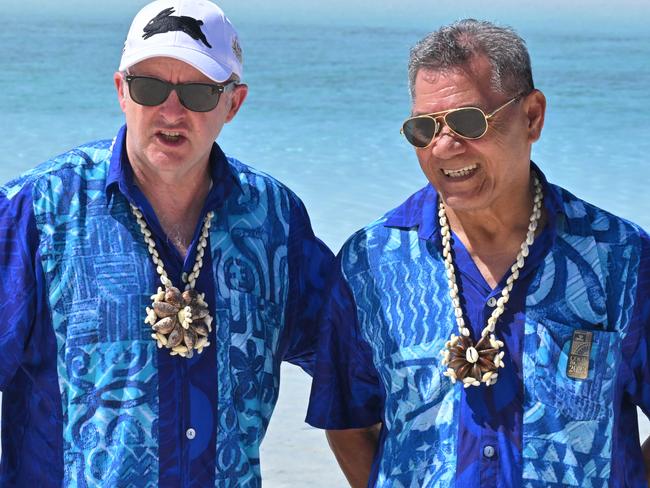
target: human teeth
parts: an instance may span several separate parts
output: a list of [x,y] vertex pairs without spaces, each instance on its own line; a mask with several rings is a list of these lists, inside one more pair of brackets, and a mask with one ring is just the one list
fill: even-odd
[[179,137],[181,133],[177,132],[165,131],[161,131],[161,134],[167,137]]
[[466,176],[470,174],[474,170],[479,166],[476,164],[475,164],[456,170],[450,170],[444,169],[442,170],[445,175],[452,178]]

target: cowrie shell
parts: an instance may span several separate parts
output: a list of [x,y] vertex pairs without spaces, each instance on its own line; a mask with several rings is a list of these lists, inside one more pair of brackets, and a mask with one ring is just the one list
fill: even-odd
[[471,347],[467,349],[466,354],[466,358],[468,362],[472,363],[472,364],[477,362],[479,358],[479,354],[477,350],[473,347]]

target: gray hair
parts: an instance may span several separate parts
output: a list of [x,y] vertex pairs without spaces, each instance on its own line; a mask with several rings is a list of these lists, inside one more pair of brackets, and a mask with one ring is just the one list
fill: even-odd
[[410,51],[408,70],[409,76],[409,88],[412,100],[414,96],[414,87],[417,74],[421,69],[432,71],[442,71],[465,66],[476,56],[485,55],[491,63],[492,68],[491,85],[498,92],[507,95],[529,94],[534,88],[530,59],[524,40],[511,28],[498,26],[490,22],[471,19],[463,19],[429,34],[418,42]]

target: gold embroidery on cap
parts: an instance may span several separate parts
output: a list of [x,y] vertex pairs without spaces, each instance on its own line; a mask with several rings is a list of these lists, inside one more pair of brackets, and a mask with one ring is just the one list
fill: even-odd
[[233,37],[232,42],[232,50],[234,54],[240,63],[242,63],[243,59],[242,50],[237,37]]

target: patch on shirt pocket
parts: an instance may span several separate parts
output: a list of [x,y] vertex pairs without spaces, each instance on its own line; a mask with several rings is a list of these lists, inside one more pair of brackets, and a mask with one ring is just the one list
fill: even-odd
[[586,379],[571,378],[567,373],[568,366],[576,359],[575,352],[571,354],[572,343],[576,329],[567,325],[547,320],[545,323],[537,323],[537,335],[538,345],[535,357],[535,394],[539,401],[556,409],[567,418],[578,420],[600,420],[610,415],[614,389],[615,367],[618,333],[598,330],[581,328],[591,334],[591,348],[588,357],[583,356],[581,366],[586,368]]

